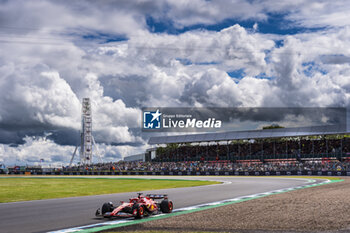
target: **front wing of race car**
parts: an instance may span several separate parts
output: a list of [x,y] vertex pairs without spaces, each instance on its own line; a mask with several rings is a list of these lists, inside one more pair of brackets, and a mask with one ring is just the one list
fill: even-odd
[[119,206],[117,207],[113,207],[113,205],[110,201],[109,203],[104,203],[104,206],[103,204],[102,209],[100,208],[97,209],[95,215],[97,216],[101,216],[106,218],[115,217],[135,217],[137,214],[137,212],[133,211],[133,203],[123,203]]

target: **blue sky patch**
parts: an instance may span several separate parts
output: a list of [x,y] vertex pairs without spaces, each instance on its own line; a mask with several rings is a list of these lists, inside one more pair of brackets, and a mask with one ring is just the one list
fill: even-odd
[[305,74],[308,78],[309,77],[313,76],[314,73],[318,72],[324,75],[327,74],[327,71],[323,69],[317,64],[314,62],[306,62],[308,63],[303,63],[302,65],[304,69],[303,70],[304,76]]
[[275,47],[278,48],[283,47],[284,43],[284,40],[276,40],[274,41],[275,43]]
[[219,62],[199,62],[194,64],[198,65],[217,65],[221,63]]
[[193,64],[191,60],[184,58],[176,58],[177,62],[178,61],[183,65],[189,65]]
[[99,43],[109,43],[114,42],[125,41],[129,39],[124,35],[119,35],[111,34],[96,32],[94,33],[89,33],[82,36],[81,37],[86,40],[90,40],[99,41]]
[[251,20],[241,20],[233,18],[224,20],[216,24],[211,25],[201,24],[196,24],[182,28],[176,28],[173,22],[169,19],[163,18],[158,20],[150,16],[146,16],[146,22],[148,27],[151,32],[156,33],[164,33],[171,34],[175,35],[194,30],[198,30],[221,31],[221,30],[237,24],[247,29],[251,28],[253,31],[253,26],[256,22],[258,25],[258,32],[266,34],[288,35],[292,35],[300,33],[311,32],[317,31],[326,29],[324,27],[314,28],[308,28],[297,26],[295,22],[285,19],[289,14],[267,14],[268,19],[263,21]]
[[242,69],[244,68],[232,71],[228,71],[227,73],[231,78],[242,79],[245,75],[244,69]]
[[185,58],[177,58],[175,59],[181,63],[181,64],[186,65],[193,65],[191,64],[198,65],[217,65],[221,63],[217,62],[193,62],[189,59]]
[[166,20],[157,20],[150,16],[147,16],[146,19],[146,23],[150,32],[155,33],[163,33],[172,34],[177,35],[175,34],[180,34],[180,32],[178,32],[178,29],[176,29],[172,21],[168,19]]
[[269,76],[267,76],[267,74],[265,72],[263,73],[258,74],[260,75],[255,76],[255,78],[262,79],[266,79],[270,80],[273,78]]

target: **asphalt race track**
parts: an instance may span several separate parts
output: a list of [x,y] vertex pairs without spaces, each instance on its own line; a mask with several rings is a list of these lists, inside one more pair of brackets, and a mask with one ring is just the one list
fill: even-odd
[[[0,204],[0,232],[6,233],[29,232],[45,232],[92,224],[107,220],[94,218],[95,210],[105,202],[112,201],[115,205],[121,200],[127,201],[129,197],[136,196],[136,193],[122,193],[120,194],[114,194],[91,196],[32,201],[31,201]],[[144,193],[167,193],[174,204],[174,208],[180,208],[243,196],[306,184],[306,179],[252,177],[185,177],[160,177],[158,176],[153,178],[211,180],[224,181],[224,184],[205,186],[186,188],[156,190],[150,191],[144,191]],[[139,178],[152,178],[149,176],[140,176]]]

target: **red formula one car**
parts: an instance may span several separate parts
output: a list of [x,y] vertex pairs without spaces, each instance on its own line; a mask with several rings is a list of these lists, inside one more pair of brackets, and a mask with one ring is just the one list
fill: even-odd
[[[112,202],[104,203],[102,207],[96,210],[96,216],[102,216],[106,218],[119,217],[133,217],[138,219],[150,215],[161,213],[171,213],[173,209],[173,203],[168,198],[166,194],[148,194],[144,197],[141,192],[137,194],[139,195],[135,198],[130,198],[128,202],[121,202],[121,205],[115,207]],[[156,201],[156,199],[163,199],[160,201]]]

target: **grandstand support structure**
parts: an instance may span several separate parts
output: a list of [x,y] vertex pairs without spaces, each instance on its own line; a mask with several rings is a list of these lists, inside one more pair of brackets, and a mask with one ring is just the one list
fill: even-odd
[[[93,145],[100,163],[102,160],[99,151],[92,134],[92,118],[91,105],[90,98],[83,98],[82,103],[81,127],[80,136],[80,165],[89,165],[92,163],[93,157]],[[70,168],[74,160],[78,147],[78,145],[77,145],[72,155],[69,166]]]

